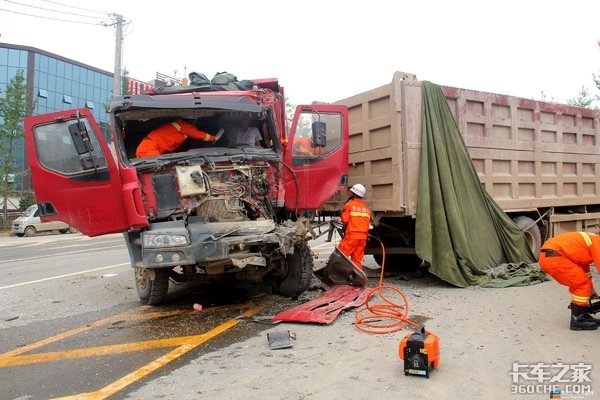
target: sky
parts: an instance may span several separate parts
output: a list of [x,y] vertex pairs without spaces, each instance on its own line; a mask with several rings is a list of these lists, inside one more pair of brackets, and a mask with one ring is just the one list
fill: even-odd
[[[0,0],[0,42],[32,46],[109,71],[114,69],[115,32],[113,28],[93,24],[110,20],[106,13],[119,13],[132,23],[127,27],[123,50],[124,65],[131,77],[145,81],[153,79],[157,72],[182,77],[185,68],[212,77],[216,72],[227,71],[242,79],[278,77],[291,103],[298,104],[320,101],[332,102],[389,83],[395,70],[414,73],[419,80],[429,80],[439,84],[537,99],[565,102],[577,95],[583,85],[597,95],[591,75],[600,73],[600,1],[596,0],[523,0],[453,1],[351,0],[304,0],[300,2],[265,0],[130,1],[48,0]],[[13,11],[87,23],[79,24],[20,15]],[[43,8],[62,11],[57,14]]]

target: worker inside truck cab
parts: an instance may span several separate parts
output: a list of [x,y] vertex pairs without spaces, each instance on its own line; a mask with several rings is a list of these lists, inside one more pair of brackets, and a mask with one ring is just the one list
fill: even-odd
[[350,193],[350,197],[343,207],[341,220],[345,234],[338,247],[340,251],[350,258],[359,269],[363,270],[362,262],[367,241],[369,231],[371,224],[371,211],[362,200],[366,193],[366,189],[364,185],[360,184],[355,184],[349,189]]
[[153,130],[141,141],[136,150],[136,158],[156,156],[173,152],[189,137],[193,139],[213,143],[221,138],[224,132],[221,128],[215,136],[196,128],[194,124],[182,119],[178,119],[174,121],[163,125]]
[[255,126],[251,126],[252,119],[249,114],[243,114],[239,122],[239,126],[235,127],[232,131],[232,136],[233,146],[262,146],[262,137],[259,131]]
[[294,138],[292,147],[294,156],[309,156],[318,155],[319,148],[315,146],[312,141],[312,131],[308,125],[302,125],[297,128]]
[[596,330],[600,321],[589,314],[590,299],[597,299],[598,295],[594,288],[590,266],[592,262],[600,269],[600,236],[585,232],[567,232],[554,237],[545,242],[542,246],[539,258],[539,264],[543,271],[549,275],[562,285],[567,286],[571,295],[571,309],[570,330]]

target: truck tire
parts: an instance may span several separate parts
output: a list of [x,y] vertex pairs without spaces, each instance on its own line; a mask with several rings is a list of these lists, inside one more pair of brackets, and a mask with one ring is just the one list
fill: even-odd
[[524,233],[527,241],[536,259],[539,255],[542,243],[541,242],[541,235],[539,227],[532,219],[526,216],[520,216],[513,219],[513,221]]
[[313,259],[309,247],[305,244],[295,248],[294,253],[286,258],[287,271],[285,275],[276,286],[277,293],[287,297],[295,297],[302,293],[309,288],[312,277],[313,269]]
[[140,299],[143,304],[152,305],[157,305],[165,301],[168,291],[170,269],[160,268],[154,269],[155,279],[153,280],[150,279],[150,269],[136,267],[134,273],[137,291]]
[[24,233],[23,235],[27,237],[31,237],[35,235],[37,232],[34,226],[29,226],[25,228]]

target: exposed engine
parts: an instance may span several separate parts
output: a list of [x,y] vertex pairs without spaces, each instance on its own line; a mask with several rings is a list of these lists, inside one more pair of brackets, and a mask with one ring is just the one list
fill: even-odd
[[[238,222],[262,219],[273,220],[275,215],[272,202],[276,200],[277,182],[272,169],[268,163],[259,162],[252,164],[218,166],[214,164],[202,165],[177,166],[169,173],[161,172],[146,176],[146,183],[151,180],[153,189],[146,187],[144,192],[148,201],[146,205],[151,217],[154,213],[156,219],[160,220],[191,216],[203,217],[207,222]],[[150,196],[156,193],[162,193],[162,196]]]

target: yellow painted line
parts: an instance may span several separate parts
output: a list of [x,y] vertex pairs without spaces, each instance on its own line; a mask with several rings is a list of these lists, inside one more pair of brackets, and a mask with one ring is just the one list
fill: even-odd
[[[87,400],[98,400],[105,399],[113,395],[127,386],[141,379],[160,368],[185,354],[218,335],[237,325],[242,320],[234,318],[203,334],[190,337],[188,344],[182,345],[163,356],[151,362],[131,373],[95,392],[85,393],[53,399],[56,400],[70,400],[74,399]],[[267,305],[255,306],[246,311],[242,315],[246,317],[250,317],[258,312],[266,306]]]
[[0,360],[0,367],[4,367],[33,364],[60,360],[100,356],[156,349],[161,348],[179,346],[193,342],[196,336],[180,337],[145,341],[85,348],[67,350],[50,352],[16,356],[6,359]]
[[[58,341],[78,334],[86,331],[126,317],[126,315],[136,309],[133,309],[121,314],[109,317],[62,333],[39,341],[19,348],[0,355],[0,362],[3,362],[7,358],[13,357]],[[138,308],[141,309],[147,306],[143,306]]]
[[[178,315],[198,313],[198,311],[192,310],[181,310],[158,312],[139,312],[153,308],[149,306],[141,306],[131,310],[85,325],[39,341],[19,348],[0,355],[0,365],[5,363],[7,359],[11,358],[61,340],[104,325],[115,322],[149,319],[173,316]],[[202,310],[203,313],[226,309],[247,308],[248,304],[237,304],[224,306],[210,307]]]

